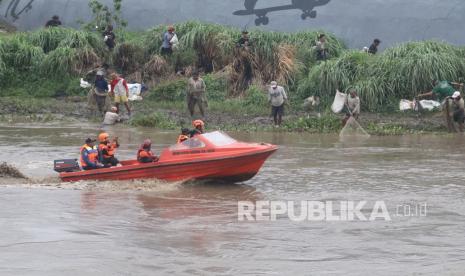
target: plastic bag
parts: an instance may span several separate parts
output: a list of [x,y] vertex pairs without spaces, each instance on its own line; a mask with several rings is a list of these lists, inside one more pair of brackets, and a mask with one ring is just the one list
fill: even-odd
[[172,49],[174,49],[178,48],[178,45],[179,41],[177,35],[178,34],[174,34],[170,41],[171,45],[172,45]]
[[347,99],[347,94],[345,94],[337,90],[336,93],[331,109],[334,113],[340,113],[343,109]]
[[435,109],[440,107],[441,105],[441,103],[433,100],[422,100],[419,102],[423,110],[424,109],[430,111],[434,110]]
[[85,88],[90,88],[91,86],[91,84],[86,81],[83,80],[85,79],[81,78],[80,81],[80,87]]
[[403,99],[401,99],[399,103],[399,110],[401,111],[410,110],[414,109],[414,102],[409,100]]

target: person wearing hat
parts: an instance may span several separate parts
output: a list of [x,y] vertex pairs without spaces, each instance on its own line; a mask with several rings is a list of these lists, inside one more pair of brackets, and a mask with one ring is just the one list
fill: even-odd
[[453,102],[453,118],[454,122],[458,124],[459,128],[459,131],[462,132],[464,131],[465,107],[464,100],[461,96],[461,94],[459,91],[455,91],[451,97]]
[[199,77],[199,74],[196,70],[192,75],[192,77],[188,80],[187,89],[187,97],[186,97],[188,109],[192,118],[195,112],[195,106],[197,105],[203,119],[205,116],[205,109],[208,105],[206,97],[206,87],[205,83],[203,79]]
[[172,25],[168,26],[167,30],[163,35],[163,39],[161,51],[161,55],[171,55],[173,52],[173,46],[171,41],[175,35],[175,30],[174,26],[170,26]]
[[121,119],[118,113],[117,112],[117,108],[113,106],[112,106],[110,110],[105,113],[105,115],[103,123],[105,125],[113,125],[116,123],[121,121]]
[[247,47],[251,46],[251,44],[248,31],[243,29],[241,38],[238,40],[237,45],[239,47]]
[[382,42],[378,39],[374,39],[373,43],[371,45],[368,50],[368,53],[375,55],[378,51],[378,47],[380,44]]
[[201,120],[195,120],[192,122],[192,126],[195,128],[192,130],[191,130],[189,135],[190,137],[191,138],[201,134],[205,133],[205,123]]
[[100,161],[98,160],[99,156],[97,147],[95,145],[95,139],[88,138],[85,140],[85,144],[81,147],[80,152],[80,164],[82,169],[85,170],[89,170],[101,168],[104,166],[98,162]]
[[126,80],[115,73],[112,73],[111,76],[112,80],[110,84],[111,88],[110,94],[115,97],[114,98],[114,99],[117,111],[115,112],[119,114],[120,109],[119,107],[122,102],[125,106],[129,117],[131,115],[131,111],[128,103],[129,93],[129,89]]
[[45,27],[57,27],[62,25],[61,21],[59,20],[59,16],[55,15],[54,15],[51,20],[47,21]]
[[108,84],[104,77],[104,73],[102,70],[98,70],[96,74],[96,79],[94,84],[95,88],[95,97],[98,109],[103,114],[105,111],[105,106],[106,100],[108,93]]
[[268,100],[272,107],[271,114],[273,117],[275,126],[277,126],[281,125],[282,121],[282,117],[284,114],[284,104],[286,103],[287,99],[287,95],[283,87],[278,85],[276,81],[272,81],[270,84],[270,87],[268,91]]

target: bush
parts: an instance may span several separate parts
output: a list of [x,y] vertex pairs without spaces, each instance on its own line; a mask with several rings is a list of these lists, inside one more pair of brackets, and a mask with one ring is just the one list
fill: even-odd
[[175,123],[167,118],[164,114],[157,112],[156,112],[149,115],[139,115],[134,118],[131,122],[132,125],[136,126],[151,127],[163,129],[176,129],[177,127],[176,123]]
[[227,86],[228,82],[227,79],[222,76],[218,76],[213,74],[208,74],[203,77],[204,80],[207,88],[207,99],[209,100],[218,101],[224,101],[227,95]]
[[187,79],[181,79],[179,80],[169,81],[158,85],[155,89],[151,90],[148,97],[150,100],[169,101],[181,101],[185,99],[186,95]]
[[267,105],[268,100],[267,96],[265,92],[261,87],[255,85],[251,85],[253,86],[250,86],[246,93],[246,95],[244,100],[244,104],[247,106],[262,106],[262,107]]

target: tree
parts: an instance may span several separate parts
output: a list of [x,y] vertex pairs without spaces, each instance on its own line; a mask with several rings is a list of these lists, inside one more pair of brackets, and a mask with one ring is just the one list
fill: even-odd
[[105,29],[107,25],[112,25],[118,28],[124,28],[127,26],[127,22],[122,17],[122,0],[113,0],[113,8],[103,4],[98,0],[89,0],[89,8],[91,9],[93,17],[91,21],[87,23],[83,24],[83,28],[87,30],[95,30],[93,29],[101,30]]

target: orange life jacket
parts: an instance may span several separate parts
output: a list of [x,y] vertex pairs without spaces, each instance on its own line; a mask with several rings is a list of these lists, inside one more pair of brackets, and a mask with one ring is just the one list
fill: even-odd
[[[108,144],[100,143],[98,149],[101,154],[102,152],[102,157],[106,159],[113,157],[114,157],[115,152],[116,150],[119,146],[117,143],[113,142],[114,143]],[[106,150],[107,154],[104,154],[103,151]]]
[[96,163],[98,160],[98,151],[96,146],[92,147],[91,147],[86,144],[85,144],[81,147],[80,154],[80,163],[81,167],[86,167],[87,165],[87,163],[85,162],[83,157],[84,151],[87,151],[87,155],[90,163]]
[[189,139],[189,136],[181,134],[178,138],[177,142],[178,144],[183,142],[188,139]]
[[138,150],[137,157],[137,159],[140,163],[142,158],[153,158],[155,161],[156,157],[151,150],[147,150],[142,148]]

